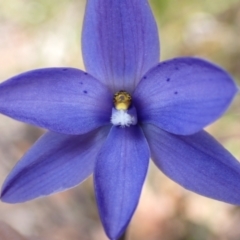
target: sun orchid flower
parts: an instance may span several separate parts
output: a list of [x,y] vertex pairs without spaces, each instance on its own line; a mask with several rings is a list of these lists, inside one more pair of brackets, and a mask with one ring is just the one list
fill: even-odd
[[10,203],[19,203],[65,190],[77,185],[93,173],[96,198],[100,216],[106,233],[110,239],[118,239],[125,230],[137,206],[147,171],[150,157],[163,173],[187,189],[205,196],[232,204],[240,204],[240,163],[212,137],[202,129],[217,119],[226,111],[237,92],[237,88],[231,77],[221,68],[209,62],[197,58],[187,57],[178,58],[159,63],[159,47],[158,30],[147,0],[88,0],[86,8],[82,37],[83,57],[87,72],[72,68],[51,68],[32,70],[11,78],[0,85],[0,112],[12,118],[50,130],[40,138],[15,166],[3,185],[1,197],[2,201]]

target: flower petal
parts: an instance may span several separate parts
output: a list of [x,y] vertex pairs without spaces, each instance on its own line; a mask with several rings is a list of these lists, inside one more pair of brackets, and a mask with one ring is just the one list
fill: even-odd
[[87,4],[82,37],[82,48],[85,65],[88,72],[99,79],[111,88],[113,92],[121,90],[125,90],[131,93],[139,81],[143,74],[159,61],[159,45],[158,32],[156,24],[147,0],[88,0]]
[[200,59],[194,58],[178,58],[160,64],[148,72],[139,84],[133,96],[140,120],[143,122],[153,124],[165,130],[175,134],[187,135],[197,132],[220,117],[226,111],[237,92],[237,88],[231,77],[222,69],[210,63]]
[[101,219],[107,234],[110,239],[118,239],[124,231],[128,224],[133,214],[138,203],[142,187],[147,171],[149,160],[149,148],[141,129],[137,126],[133,126],[124,128],[113,126],[109,135],[98,155],[94,173],[95,192]]
[[27,201],[36,198],[52,194],[56,192],[62,191],[75,186],[81,182],[93,172],[96,157],[99,150],[104,142],[109,131],[109,127],[104,127],[82,135],[66,135],[50,132],[47,133],[42,137],[35,144],[23,157],[16,165],[5,181],[2,189],[1,198],[2,201],[10,203],[15,203]]
[[201,131],[193,135],[187,136],[178,136],[164,131],[155,126],[149,124],[143,127],[146,136],[151,150],[152,157],[156,165],[169,177],[187,189],[207,197],[233,204],[240,205],[240,163],[226,150],[211,136],[206,131]]
[[77,69],[69,68],[51,68],[47,69],[40,69],[27,72],[16,76],[1,84],[0,85],[0,112],[15,119],[54,131],[66,134],[83,134],[106,124],[110,123],[112,107],[112,96],[105,86],[95,79],[87,74]]

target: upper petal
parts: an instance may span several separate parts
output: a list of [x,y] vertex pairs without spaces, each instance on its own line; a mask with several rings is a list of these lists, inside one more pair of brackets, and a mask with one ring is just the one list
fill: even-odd
[[159,61],[159,43],[157,27],[147,0],[88,0],[85,15],[82,37],[82,48],[84,61],[87,71],[109,86],[113,92],[121,90],[125,90],[131,93],[139,81],[143,74]]
[[148,72],[138,85],[133,96],[140,120],[146,123],[151,123],[167,131],[177,134],[187,135],[197,132],[220,117],[226,111],[237,92],[237,88],[231,77],[222,69],[210,63],[200,59],[194,58],[179,58],[163,62]]
[[23,73],[12,78],[0,85],[0,112],[15,119],[42,127],[57,132],[69,134],[82,134],[90,131],[98,127],[109,123],[112,109],[112,96],[106,87],[88,74],[77,69],[69,68],[49,68],[35,70]]
[[164,131],[152,125],[149,124],[143,127],[146,136],[151,150],[152,157],[156,165],[168,176],[173,180],[177,182],[185,188],[202,195],[232,204],[240,205],[240,163],[226,150],[211,136],[207,132],[201,131],[193,135],[187,136],[178,136]]
[[2,189],[1,198],[2,201],[10,203],[24,202],[35,198],[44,196],[68,189],[75,186],[81,182],[93,172],[96,156],[106,137],[109,131],[109,127],[104,127],[82,135],[66,135],[50,132],[47,133],[36,142],[34,146],[30,149],[16,165],[5,181]]
[[149,148],[141,129],[137,126],[133,126],[124,128],[113,126],[109,135],[98,155],[94,173],[94,179],[96,195],[100,216],[106,232],[110,239],[118,239],[124,231],[127,226],[138,203],[142,187],[147,171],[149,159]]

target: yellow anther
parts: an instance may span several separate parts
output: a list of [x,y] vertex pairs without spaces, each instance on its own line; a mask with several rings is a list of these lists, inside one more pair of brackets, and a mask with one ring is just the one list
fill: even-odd
[[126,110],[130,107],[131,103],[131,98],[130,94],[125,91],[120,91],[116,93],[115,92],[114,99],[114,104],[116,109],[119,110]]

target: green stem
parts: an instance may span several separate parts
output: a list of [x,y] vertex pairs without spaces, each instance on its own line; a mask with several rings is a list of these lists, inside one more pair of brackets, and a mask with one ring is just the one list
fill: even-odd
[[123,234],[118,240],[127,240],[127,229]]

